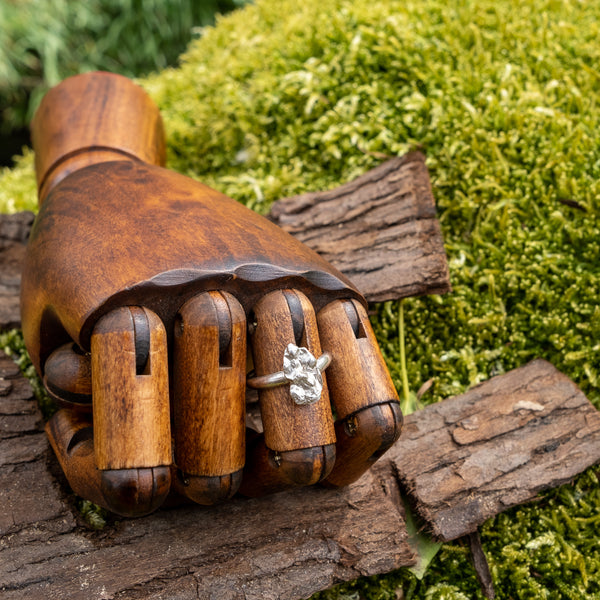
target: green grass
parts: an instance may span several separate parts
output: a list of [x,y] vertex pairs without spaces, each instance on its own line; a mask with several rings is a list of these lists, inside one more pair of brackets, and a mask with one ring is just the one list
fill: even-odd
[[[180,66],[140,80],[162,108],[168,135],[169,167],[202,180],[264,214],[276,198],[341,184],[379,163],[382,155],[395,155],[420,147],[426,154],[446,246],[454,292],[445,296],[405,300],[407,378],[413,391],[431,379],[434,384],[421,401],[435,402],[538,357],[545,358],[574,380],[600,409],[600,106],[600,4],[571,0],[400,1],[334,0],[265,0],[227,17],[191,45]],[[570,486],[547,493],[539,503],[513,509],[484,525],[481,535],[500,599],[600,599],[600,552],[599,545],[600,486],[592,469]],[[385,577],[359,581],[320,598],[394,598],[398,585],[413,599],[481,598],[464,545],[444,545],[421,582],[404,570]],[[35,205],[31,156],[24,157],[15,168],[0,175],[0,208],[13,211]],[[398,302],[377,305],[373,324],[398,390],[402,383],[398,337]]]
[[159,70],[173,64],[194,35],[199,35],[201,27],[214,23],[216,13],[229,11],[243,4],[243,0],[5,0],[0,5],[0,134],[6,134],[26,126],[41,98],[50,86],[55,85],[65,77],[90,70],[108,70],[132,76]]

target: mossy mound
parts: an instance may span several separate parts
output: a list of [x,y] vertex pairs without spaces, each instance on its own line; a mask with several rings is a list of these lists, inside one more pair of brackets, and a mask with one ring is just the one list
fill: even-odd
[[[600,143],[600,71],[600,6],[571,0],[491,0],[448,2],[433,0],[410,2],[351,0],[265,0],[225,18],[190,47],[180,67],[140,81],[162,108],[168,134],[170,167],[201,180],[264,213],[277,197],[336,186],[374,166],[386,155],[397,155],[417,146],[426,152],[445,240],[454,292],[450,295],[406,301],[408,377],[414,391],[430,379],[434,384],[421,400],[428,403],[461,392],[476,383],[542,356],[573,379],[600,409]],[[548,494],[536,505],[512,510],[485,525],[482,535],[500,598],[600,598],[600,553],[597,534],[600,516],[600,486],[592,470],[571,486]],[[420,583],[406,572],[350,585],[323,598],[394,598],[398,585],[415,598],[452,599],[481,597],[463,546],[446,545]],[[35,205],[30,156],[0,177],[0,204],[6,211]],[[378,305],[374,325],[394,379],[401,386],[397,302]]]

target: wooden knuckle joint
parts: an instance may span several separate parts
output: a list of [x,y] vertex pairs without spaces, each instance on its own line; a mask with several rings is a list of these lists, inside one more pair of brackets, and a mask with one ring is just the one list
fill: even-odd
[[198,504],[208,506],[223,502],[231,498],[238,490],[241,484],[243,470],[242,469],[225,475],[207,476],[190,475],[178,469],[176,477],[173,480],[173,488],[180,494],[190,499]]
[[92,386],[90,357],[86,354],[74,343],[68,343],[59,347],[49,356],[44,365],[43,383],[50,396],[58,405],[75,410],[88,412],[92,411]]
[[335,424],[338,442],[336,447],[337,455],[336,465],[326,480],[326,485],[341,486],[348,485],[357,479],[389,449],[400,437],[403,420],[399,404],[396,400],[369,406],[347,416]]
[[336,450],[334,444],[281,452],[272,450],[265,445],[264,437],[260,436],[249,446],[247,462],[243,475],[240,493],[250,497],[258,497],[292,488],[313,485],[324,480],[332,472],[336,459]]

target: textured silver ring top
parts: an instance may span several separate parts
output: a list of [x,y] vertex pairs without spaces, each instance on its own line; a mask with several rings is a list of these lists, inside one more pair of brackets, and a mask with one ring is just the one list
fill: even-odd
[[289,343],[284,353],[282,370],[274,373],[248,378],[247,386],[257,389],[269,389],[290,383],[290,394],[295,403],[299,405],[306,405],[314,403],[320,399],[323,387],[322,373],[329,365],[331,361],[331,355],[325,351],[318,359],[305,347],[299,347],[294,344]]

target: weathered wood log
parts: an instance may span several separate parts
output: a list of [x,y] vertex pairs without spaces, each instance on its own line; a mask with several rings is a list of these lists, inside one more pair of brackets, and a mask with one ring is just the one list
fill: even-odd
[[31,388],[10,359],[1,357],[0,366],[0,594],[3,600],[39,598],[78,600],[123,597],[130,599],[170,597],[183,600],[200,598],[289,599],[302,598],[336,583],[365,575],[386,572],[415,561],[407,542],[402,505],[394,477],[384,463],[349,488],[333,491],[320,488],[306,488],[257,499],[237,499],[216,507],[184,506],[162,510],[141,519],[113,522],[101,532],[91,532],[83,525],[67,485],[48,446]]
[[270,216],[280,226],[313,249],[347,276],[370,301],[383,301],[418,295],[447,293],[450,289],[448,267],[425,159],[421,152],[412,152],[402,157],[394,158],[369,171],[355,180],[329,191],[318,191],[280,200],[272,206]]
[[458,538],[475,531],[485,520],[513,506],[533,499],[540,491],[558,486],[569,481],[577,474],[600,461],[600,414],[571,380],[546,361],[536,360],[525,366],[489,380],[464,394],[427,407],[423,410],[408,416],[399,442],[390,452],[389,458],[393,463],[402,486],[419,515],[436,538],[446,541]]
[[22,212],[12,215],[0,215],[0,330],[15,328],[20,326],[19,298],[22,266],[25,253],[25,245],[34,217],[32,212]]
[[452,539],[475,530],[481,522],[514,504],[531,499],[540,490],[558,485],[600,460],[600,415],[570,380],[542,360],[489,381],[460,396],[429,407],[408,417],[405,432],[394,448],[353,486],[339,490],[307,488],[250,500],[240,498],[216,507],[183,506],[162,510],[141,519],[112,522],[101,532],[87,531],[74,504],[74,499],[41,431],[41,419],[30,388],[10,359],[0,358],[0,595],[8,600],[42,596],[53,599],[72,598],[182,598],[301,598],[343,580],[384,572],[413,562],[413,554],[408,546],[397,481],[410,488],[419,512],[439,539]]

